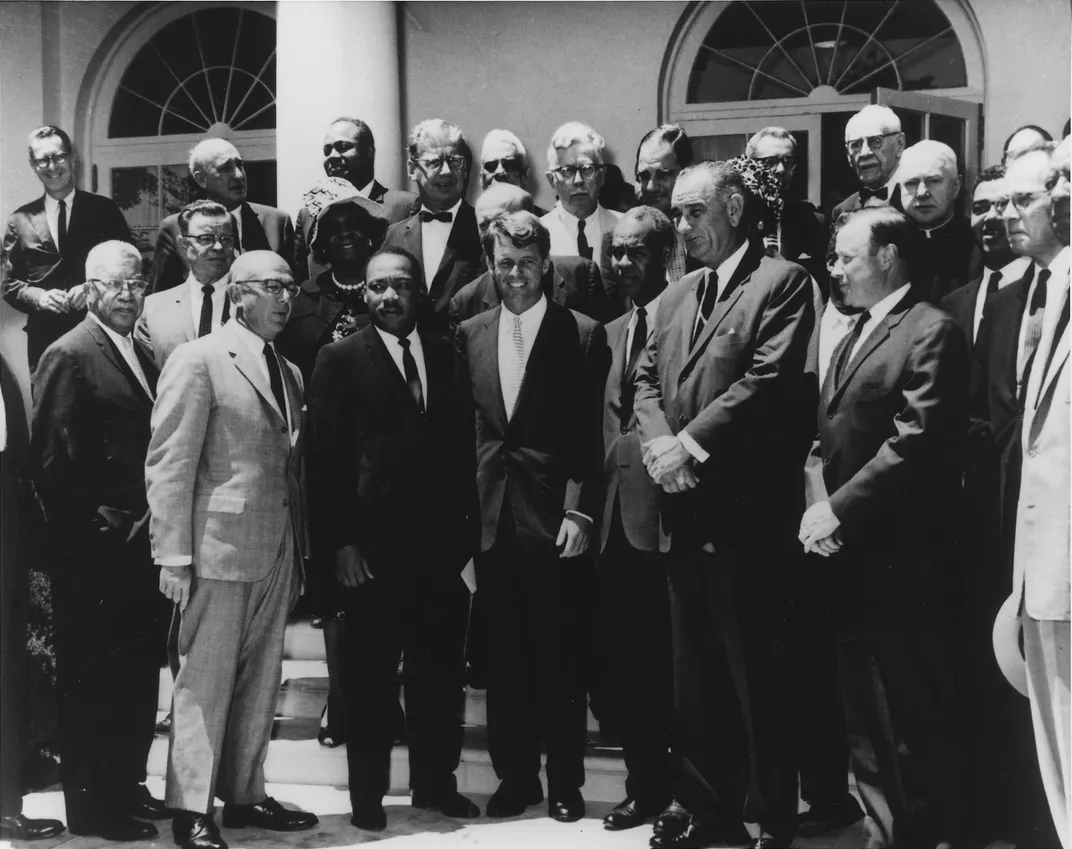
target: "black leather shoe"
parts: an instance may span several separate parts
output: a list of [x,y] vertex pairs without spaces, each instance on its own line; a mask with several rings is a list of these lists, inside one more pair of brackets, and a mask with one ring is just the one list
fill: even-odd
[[653,826],[653,831],[656,836],[676,836],[684,833],[688,827],[691,819],[691,814],[685,807],[673,799],[656,819]]
[[642,805],[636,800],[630,797],[614,808],[603,820],[605,830],[625,830],[640,826],[649,818],[659,813],[660,807],[650,807]]
[[580,820],[585,815],[585,804],[579,789],[572,789],[561,794],[557,797],[549,797],[548,804],[548,813],[551,818],[560,822],[574,822]]
[[51,838],[60,834],[65,830],[64,824],[58,820],[44,819],[32,819],[21,814],[12,816],[0,817],[0,838],[10,840],[31,841]]
[[172,724],[172,714],[169,712],[163,719],[156,723],[155,728],[155,734],[167,737],[170,735]]
[[129,814],[137,819],[156,820],[170,819],[175,812],[165,806],[164,802],[153,797],[148,789],[144,784],[139,784],[134,793],[134,799],[130,807]]
[[520,816],[528,806],[538,804],[544,800],[542,786],[537,779],[523,787],[519,783],[503,780],[499,787],[489,800],[486,812],[487,817],[498,818]]
[[383,831],[386,827],[386,814],[381,804],[377,803],[373,803],[354,807],[350,823],[357,828],[370,831]]
[[229,828],[257,827],[275,831],[296,831],[312,828],[319,824],[319,819],[312,813],[288,810],[272,797],[268,797],[260,803],[248,805],[229,804],[225,806],[222,818],[223,826]]
[[798,831],[803,836],[814,836],[841,829],[853,824],[864,818],[865,813],[856,799],[850,794],[846,793],[841,799],[833,802],[811,804],[810,809],[798,816]]
[[704,849],[729,842],[724,830],[711,826],[702,826],[690,823],[683,832],[672,836],[665,833],[653,836],[649,844],[652,849]]
[[131,817],[115,814],[93,817],[81,822],[70,822],[68,829],[70,833],[81,836],[98,836],[113,842],[126,842],[152,839],[158,835],[158,829],[150,823],[142,822]]
[[480,809],[476,804],[455,790],[451,790],[450,792],[436,796],[418,791],[413,792],[411,801],[412,807],[422,809],[436,809],[446,816],[453,818],[470,819],[480,817]]
[[227,845],[221,836],[212,815],[182,810],[173,812],[172,831],[175,843],[182,849],[228,849]]

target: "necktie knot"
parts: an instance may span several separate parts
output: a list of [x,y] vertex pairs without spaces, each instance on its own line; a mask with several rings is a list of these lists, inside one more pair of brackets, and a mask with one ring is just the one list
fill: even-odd
[[410,347],[410,340],[407,338],[399,338],[398,343],[403,350],[403,351],[407,351]]
[[202,291],[205,298],[211,298],[214,293],[214,286],[210,284],[204,284],[202,287]]
[[439,221],[445,223],[451,223],[453,218],[452,213],[448,211],[440,212],[433,212],[427,209],[420,210],[420,218],[423,224],[433,221]]
[[646,316],[646,310],[644,306],[639,306],[636,311],[638,316],[638,318],[642,318]]
[[998,291],[999,284],[1003,274],[1000,270],[992,272],[989,279],[986,290],[987,294],[991,294]]

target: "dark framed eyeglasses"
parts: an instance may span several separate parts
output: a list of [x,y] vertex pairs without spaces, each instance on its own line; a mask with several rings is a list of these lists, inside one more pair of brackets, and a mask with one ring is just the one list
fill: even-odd
[[572,181],[579,172],[583,180],[588,180],[605,167],[601,164],[585,164],[578,166],[561,166],[550,170],[559,178],[564,181]]
[[285,291],[291,299],[295,298],[299,293],[301,289],[299,284],[292,282],[284,282],[279,280],[265,279],[249,279],[251,280],[240,281],[247,284],[256,284],[268,294],[278,299]]
[[229,234],[213,234],[209,233],[195,236],[187,235],[186,238],[195,242],[202,247],[208,248],[213,246],[218,242],[225,248],[232,248],[236,242],[236,236]]
[[865,140],[870,150],[874,151],[880,148],[886,138],[901,135],[901,131],[891,131],[886,133],[859,138],[846,141],[845,145],[847,150],[851,154],[857,154],[861,152]]
[[994,208],[999,214],[1003,214],[1010,202],[1020,212],[1025,211],[1034,201],[1043,196],[1047,195],[1047,191],[1040,191],[1016,193],[1008,197],[995,198],[992,203]]
[[31,161],[35,168],[43,170],[51,165],[64,165],[69,159],[71,154],[65,153],[57,153],[38,158],[31,157]]
[[482,164],[483,170],[489,174],[495,173],[501,165],[504,171],[516,173],[520,173],[524,167],[524,162],[520,156],[504,157],[503,158],[485,161]]
[[96,278],[85,281],[101,286],[110,292],[115,293],[121,292],[124,287],[128,288],[134,295],[144,293],[149,286],[149,282],[141,278],[121,279],[101,279]]
[[[986,199],[981,199],[972,201],[971,210],[972,214],[976,216],[981,216],[986,214],[997,205],[996,200]],[[994,210],[1000,213],[1001,210],[996,209]]]
[[421,158],[412,160],[427,174],[431,174],[440,173],[445,162],[451,172],[458,173],[465,169],[467,162],[464,156],[457,155],[447,157]]
[[781,163],[787,171],[795,168],[797,161],[795,155],[788,154],[780,156],[776,156],[758,157],[754,159],[758,164],[765,168],[773,170]]

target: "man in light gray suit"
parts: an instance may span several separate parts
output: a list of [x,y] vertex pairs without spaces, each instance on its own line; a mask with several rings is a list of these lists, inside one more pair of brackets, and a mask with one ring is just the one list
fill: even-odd
[[191,271],[183,284],[146,297],[144,311],[135,328],[135,339],[153,358],[160,370],[176,346],[211,332],[229,319],[231,310],[226,293],[228,273],[235,258],[233,221],[223,205],[211,200],[198,200],[185,207],[177,216],[177,224],[180,234],[177,245]]
[[227,293],[235,318],[217,331],[174,350],[159,379],[146,471],[153,558],[161,568],[160,591],[181,610],[178,638],[180,669],[175,683],[166,792],[167,804],[177,811],[173,823],[175,842],[184,849],[227,849],[210,812],[216,794],[225,801],[223,825],[236,828],[250,826],[287,831],[311,828],[319,822],[314,815],[287,810],[266,794],[263,771],[279,686],[285,621],[301,587],[298,559],[304,549],[301,485],[302,380],[298,369],[277,354],[271,342],[286,324],[298,288],[285,261],[269,250],[244,253],[233,266]]

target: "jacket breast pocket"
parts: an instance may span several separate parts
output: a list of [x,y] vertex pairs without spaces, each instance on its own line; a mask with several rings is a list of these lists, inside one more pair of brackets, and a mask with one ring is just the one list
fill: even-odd
[[744,337],[735,330],[722,334],[717,334],[711,338],[706,351],[707,356],[736,359],[741,353],[746,343]]
[[246,499],[243,497],[218,494],[211,494],[206,501],[206,511],[211,512],[237,514],[243,513]]

